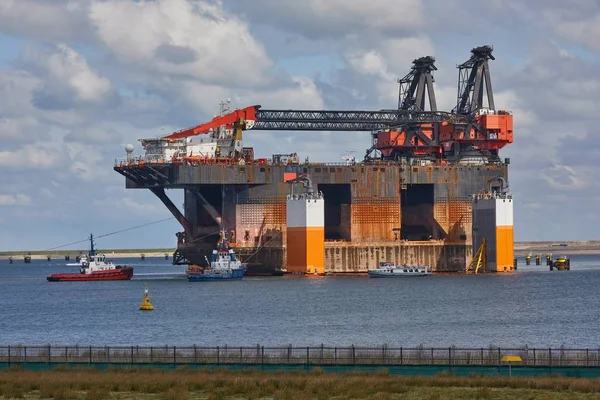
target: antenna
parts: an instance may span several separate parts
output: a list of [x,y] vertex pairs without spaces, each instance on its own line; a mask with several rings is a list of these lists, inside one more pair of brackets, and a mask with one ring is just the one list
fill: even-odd
[[223,183],[221,186],[221,196],[222,194],[221,203],[221,224],[220,229],[221,233],[222,247],[225,248],[225,244],[229,242],[227,241],[226,243],[226,235],[224,223],[224,215],[225,207],[224,207],[225,189]]
[[95,256],[95,251],[94,247],[93,234],[90,234],[90,256]]

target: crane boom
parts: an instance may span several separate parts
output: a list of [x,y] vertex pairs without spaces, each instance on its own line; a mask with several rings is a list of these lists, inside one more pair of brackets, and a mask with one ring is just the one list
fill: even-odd
[[466,122],[466,117],[457,115],[447,112],[434,111],[404,110],[357,111],[333,110],[261,110],[260,104],[236,110],[228,114],[216,117],[210,122],[176,132],[164,138],[173,139],[183,138],[205,133],[224,125],[229,127],[239,123],[242,129],[267,130],[316,131],[372,131],[402,125],[441,122]]
[[258,110],[256,114],[256,123],[252,129],[269,130],[320,131],[372,131],[400,125],[439,122],[454,120],[457,116],[447,112],[441,112],[402,110],[392,110],[368,111],[342,111],[286,110]]
[[215,117],[209,122],[175,132],[165,137],[165,139],[178,139],[197,135],[207,133],[212,129],[216,129],[222,126],[231,126],[236,123],[256,120],[256,112],[260,106],[250,106],[242,109],[238,109],[225,115]]

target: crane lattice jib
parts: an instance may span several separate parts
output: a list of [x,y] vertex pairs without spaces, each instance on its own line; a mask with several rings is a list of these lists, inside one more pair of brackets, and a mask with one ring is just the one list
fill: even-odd
[[372,131],[408,125],[439,122],[460,123],[467,123],[468,117],[445,112],[433,111],[401,110],[359,111],[337,110],[261,110],[259,105],[239,109],[225,115],[215,117],[212,121],[178,131],[164,137],[166,139],[179,139],[206,133],[221,126],[232,126],[236,124],[242,124],[241,129],[264,130],[314,131]]
[[371,131],[404,125],[440,122],[467,122],[466,118],[445,112],[391,110],[369,111],[334,111],[294,110],[259,110],[256,114],[256,122],[251,129],[266,130],[317,131]]

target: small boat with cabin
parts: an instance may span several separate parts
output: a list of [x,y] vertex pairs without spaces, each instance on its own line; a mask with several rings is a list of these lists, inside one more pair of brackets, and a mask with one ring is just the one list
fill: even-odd
[[410,266],[404,265],[398,266],[393,263],[389,262],[380,262],[378,268],[374,269],[368,271],[369,277],[374,278],[389,278],[412,277],[418,277],[427,276],[431,275],[431,268],[427,266]]
[[208,267],[202,267],[194,265],[189,266],[186,272],[188,281],[228,280],[242,279],[247,267],[242,263],[233,250],[228,246],[224,229],[221,233],[221,238],[217,247],[212,252],[210,261],[205,257]]
[[79,273],[59,273],[48,276],[47,280],[51,282],[62,281],[98,281],[121,280],[130,280],[133,275],[133,267],[127,266],[116,265],[111,261],[106,261],[105,254],[96,254],[93,241],[93,235],[90,234],[90,250],[89,255],[81,258],[81,265]]

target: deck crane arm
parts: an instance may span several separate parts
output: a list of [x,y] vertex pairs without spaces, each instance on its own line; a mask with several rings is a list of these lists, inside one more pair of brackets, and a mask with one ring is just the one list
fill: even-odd
[[245,108],[236,110],[225,115],[215,117],[212,121],[189,128],[184,129],[173,133],[165,137],[165,139],[178,139],[197,135],[207,133],[212,129],[216,129],[223,125],[228,126],[240,125],[239,127],[243,129],[250,129],[256,119],[256,112],[261,106],[250,106]]

